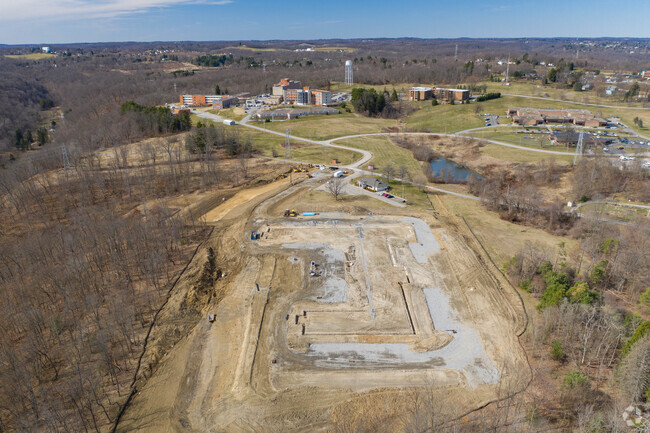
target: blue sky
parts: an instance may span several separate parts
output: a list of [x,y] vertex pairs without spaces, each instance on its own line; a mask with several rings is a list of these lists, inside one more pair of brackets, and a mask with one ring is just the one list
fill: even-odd
[[460,37],[650,37],[650,0],[509,0],[325,0],[91,0],[0,0],[0,44],[120,41],[237,40],[358,38],[389,37],[453,38]]

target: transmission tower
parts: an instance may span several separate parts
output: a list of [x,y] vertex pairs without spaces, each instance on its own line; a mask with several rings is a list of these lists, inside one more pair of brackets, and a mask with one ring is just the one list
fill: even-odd
[[582,157],[583,149],[583,139],[584,133],[582,130],[579,134],[578,142],[576,147],[576,151],[573,164],[575,165],[580,158]]
[[345,62],[345,84],[350,86],[353,85],[353,63],[350,59]]
[[291,152],[290,135],[290,131],[287,127],[285,130],[285,140],[284,155],[284,159],[291,159]]

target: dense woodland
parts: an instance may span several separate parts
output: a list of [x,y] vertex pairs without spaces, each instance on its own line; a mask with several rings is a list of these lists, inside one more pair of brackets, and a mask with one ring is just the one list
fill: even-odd
[[[643,66],[641,56],[627,54],[631,43],[648,56],[648,41],[612,41],[597,40],[588,48],[573,40],[392,40],[312,41],[309,46],[346,46],[354,50],[292,51],[307,46],[298,42],[212,43],[96,44],[52,47],[62,55],[42,60],[16,60],[0,56],[0,424],[0,431],[107,432],[130,391],[129,386],[146,334],[174,279],[205,234],[190,214],[162,205],[148,205],[158,199],[244,183],[250,180],[247,158],[253,149],[249,139],[217,128],[190,125],[188,117],[173,117],[168,110],[156,106],[178,100],[179,93],[212,93],[216,86],[228,93],[268,91],[280,78],[289,77],[318,88],[343,79],[344,60],[354,59],[356,82],[370,84],[479,82],[506,69],[495,62],[510,55],[519,62],[511,71],[527,73],[541,60],[561,65],[554,81],[572,86],[569,59],[576,66],[596,69],[635,70]],[[503,270],[515,285],[538,298],[539,312],[531,318],[527,347],[542,376],[558,367],[566,375],[561,388],[541,391],[535,381],[522,401],[508,395],[505,404],[459,422],[445,420],[446,409],[415,393],[408,420],[410,431],[464,431],[506,431],[513,423],[539,432],[550,426],[573,426],[577,431],[604,432],[623,431],[614,416],[616,395],[626,402],[645,401],[650,370],[650,325],[623,305],[608,306],[608,298],[621,295],[632,302],[633,309],[650,308],[649,236],[639,236],[639,228],[576,219],[561,212],[561,203],[541,201],[543,185],[554,185],[566,178],[568,169],[549,162],[473,179],[468,188],[506,219],[577,239],[579,249],[550,251],[532,244],[514,254]],[[632,170],[623,175],[598,162],[582,161],[571,172],[571,190],[577,201],[627,190],[648,201],[647,178]],[[392,94],[358,92],[352,105],[364,114],[394,118],[404,114]],[[380,431],[367,421],[342,427],[341,431]],[[418,160],[427,161],[433,156],[428,148],[411,148]],[[33,47],[0,47],[0,53],[27,53]],[[137,155],[129,150],[128,144],[150,137]]]

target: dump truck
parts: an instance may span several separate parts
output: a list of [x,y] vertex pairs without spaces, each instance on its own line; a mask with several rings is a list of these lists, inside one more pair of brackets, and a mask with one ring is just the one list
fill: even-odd
[[287,217],[294,217],[298,216],[298,212],[294,210],[291,210],[287,209],[286,211],[285,209],[284,216]]

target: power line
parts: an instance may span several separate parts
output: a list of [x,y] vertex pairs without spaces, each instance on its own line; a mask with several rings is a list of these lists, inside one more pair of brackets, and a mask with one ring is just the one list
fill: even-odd
[[291,159],[291,149],[290,136],[290,132],[289,128],[285,128],[285,146],[284,159]]
[[573,164],[575,165],[580,158],[582,157],[583,149],[583,139],[584,133],[582,130],[579,134],[579,137],[578,142],[576,147],[576,151]]

